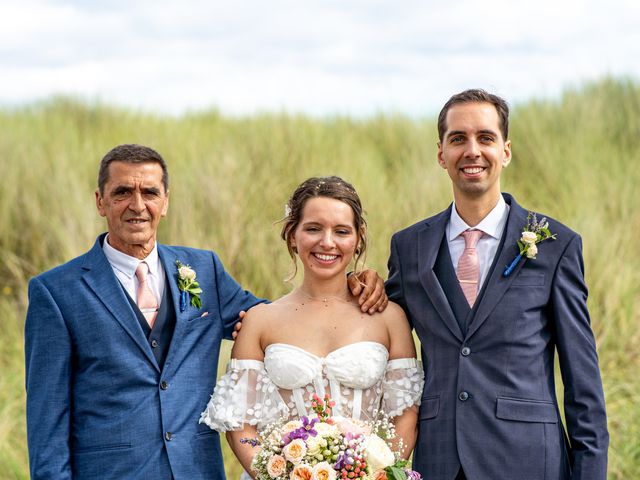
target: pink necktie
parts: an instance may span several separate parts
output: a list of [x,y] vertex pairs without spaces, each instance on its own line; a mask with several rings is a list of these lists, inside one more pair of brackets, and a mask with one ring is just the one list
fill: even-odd
[[465,248],[458,262],[457,276],[464,294],[470,306],[473,307],[478,291],[478,287],[480,276],[480,269],[476,246],[479,240],[482,236],[483,232],[479,230],[470,229],[465,231],[461,234],[465,240]]
[[136,269],[135,274],[139,282],[137,297],[137,305],[143,314],[151,328],[152,328],[157,315],[158,305],[157,299],[148,284],[147,279],[149,268],[145,262],[141,262]]

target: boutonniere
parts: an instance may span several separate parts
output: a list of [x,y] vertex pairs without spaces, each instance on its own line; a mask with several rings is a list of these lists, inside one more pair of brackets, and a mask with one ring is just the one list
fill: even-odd
[[519,253],[509,265],[505,269],[503,273],[503,277],[508,277],[512,272],[523,257],[530,259],[535,259],[538,252],[537,244],[550,239],[556,240],[557,235],[551,233],[548,227],[548,222],[546,217],[538,222],[536,214],[529,211],[527,218],[527,223],[523,230],[521,237],[517,242]]
[[196,272],[188,265],[184,265],[178,260],[175,261],[178,273],[178,287],[181,293],[180,298],[180,310],[182,313],[186,309],[189,297],[191,295],[190,303],[192,306],[199,309],[202,305],[200,297],[202,290],[196,280]]

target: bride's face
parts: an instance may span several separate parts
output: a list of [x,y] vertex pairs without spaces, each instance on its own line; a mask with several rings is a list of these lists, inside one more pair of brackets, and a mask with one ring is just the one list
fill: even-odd
[[292,244],[296,248],[306,273],[314,273],[326,277],[344,273],[352,259],[358,243],[358,236],[354,223],[354,215],[350,206],[342,201],[326,197],[315,197],[308,200],[305,204],[300,222],[291,238]]

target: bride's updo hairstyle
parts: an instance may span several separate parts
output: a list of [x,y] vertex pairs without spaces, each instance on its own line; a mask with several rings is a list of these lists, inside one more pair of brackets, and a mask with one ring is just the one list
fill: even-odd
[[298,186],[287,203],[285,209],[285,217],[281,220],[284,224],[281,233],[281,237],[286,243],[288,251],[294,263],[294,270],[289,280],[297,274],[296,250],[292,243],[292,237],[301,220],[305,204],[309,199],[317,197],[325,197],[338,200],[350,206],[354,216],[354,227],[358,236],[358,241],[355,253],[355,269],[357,273],[360,261],[364,264],[367,245],[366,224],[360,199],[353,186],[336,175],[326,177],[311,177]]

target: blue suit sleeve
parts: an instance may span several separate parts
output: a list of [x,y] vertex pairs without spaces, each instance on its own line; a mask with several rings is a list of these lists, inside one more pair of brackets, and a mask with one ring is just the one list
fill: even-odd
[[390,256],[388,262],[388,268],[389,272],[388,279],[385,283],[385,290],[390,300],[400,305],[406,313],[411,325],[411,319],[409,315],[404,296],[402,276],[396,237],[394,236],[391,241],[390,252]]
[[25,337],[27,412],[27,431],[31,479],[36,480],[53,479],[62,480],[71,478],[70,442],[71,374],[72,352],[71,339],[62,314],[50,293],[41,281],[36,278],[29,283],[29,303],[25,325]]
[[607,429],[605,405],[594,336],[590,324],[590,319],[587,307],[587,289],[584,279],[584,268],[580,237],[576,235],[567,247],[557,267],[551,294],[552,305],[555,321],[558,353],[564,388],[564,404],[567,429],[571,451],[572,473],[572,480],[605,480],[607,476],[607,453],[609,437]]
[[232,276],[226,271],[216,254],[212,253],[219,301],[219,313],[223,323],[223,332],[224,338],[230,340],[233,329],[239,318],[240,311],[249,309],[257,304],[265,302],[267,300],[256,297],[250,292],[242,289]]

